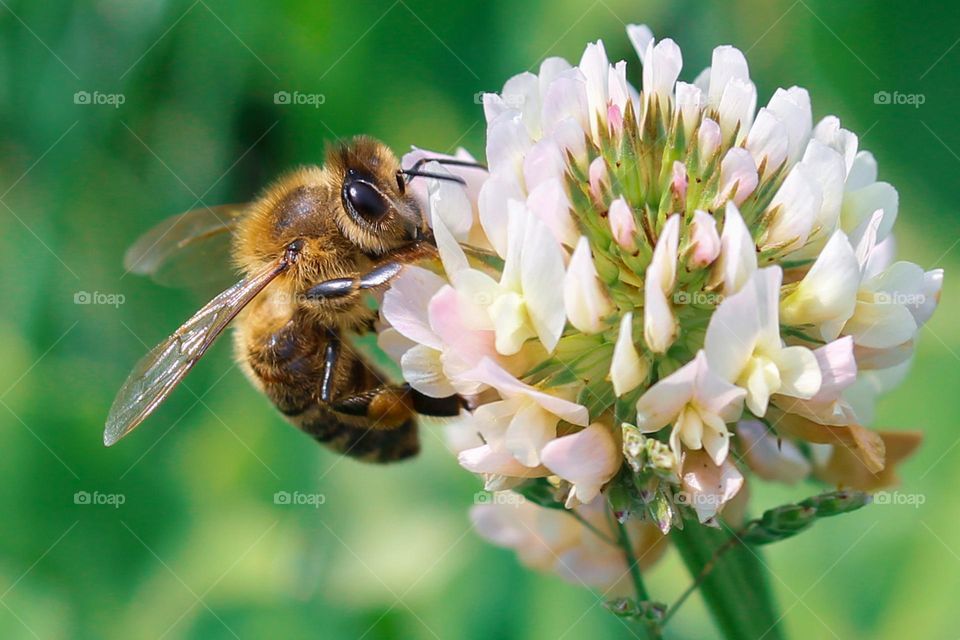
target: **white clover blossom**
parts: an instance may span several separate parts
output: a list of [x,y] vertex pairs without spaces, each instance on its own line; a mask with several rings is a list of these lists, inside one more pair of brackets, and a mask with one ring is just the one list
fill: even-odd
[[[477,436],[459,452],[461,465],[485,476],[488,489],[511,488],[533,477],[548,477],[570,508],[597,501],[597,494],[631,473],[644,501],[660,504],[660,515],[640,514],[669,529],[669,497],[681,493],[703,498],[690,503],[702,522],[711,522],[744,485],[743,464],[762,478],[794,482],[811,474],[849,487],[875,486],[894,477],[888,466],[908,454],[917,440],[867,430],[877,396],[903,376],[919,330],[937,307],[943,272],[892,260],[892,230],[899,204],[895,188],[877,180],[877,162],[832,115],[814,124],[809,94],[800,87],[780,88],[760,107],[744,54],[729,45],[714,49],[710,67],[682,83],[682,53],[672,40],[657,41],[645,26],[629,26],[627,32],[643,67],[608,61],[602,41],[588,45],[578,65],[550,57],[538,71],[511,77],[500,93],[484,95],[488,173],[433,164],[430,171],[450,171],[467,179],[467,189],[448,181],[430,181],[425,198],[443,266],[438,275],[408,267],[386,295],[382,315],[389,328],[380,338],[412,386],[429,395],[468,395],[474,410],[462,414],[458,428]],[[631,438],[655,438],[669,447],[672,464],[638,462],[635,444],[625,448],[621,424]],[[639,92],[626,78],[642,78]]]

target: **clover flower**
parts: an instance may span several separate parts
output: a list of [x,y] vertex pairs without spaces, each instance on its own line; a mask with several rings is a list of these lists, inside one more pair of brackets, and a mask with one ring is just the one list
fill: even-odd
[[[680,80],[682,53],[673,40],[656,41],[645,26],[629,26],[627,33],[642,63],[642,76],[622,61],[611,65],[601,41],[588,45],[576,67],[557,57],[543,61],[538,74],[521,73],[484,98],[488,171],[432,164],[431,172],[454,171],[467,185],[431,180],[422,195],[430,217],[443,269],[406,268],[384,297],[380,343],[398,362],[411,386],[429,396],[465,395],[471,407],[452,428],[461,466],[484,477],[487,490],[523,489],[543,477],[567,509],[596,510],[602,493],[621,518],[653,522],[667,533],[689,505],[702,523],[717,525],[717,516],[745,487],[745,475],[792,483],[809,476],[847,487],[873,489],[895,480],[892,465],[913,451],[918,435],[868,430],[876,397],[907,368],[918,331],[936,308],[943,273],[892,260],[898,197],[894,187],[877,179],[877,161],[833,115],[813,124],[809,94],[800,87],[777,89],[762,108],[743,53],[729,45],[715,48],[710,66],[689,83]],[[481,506],[473,512],[489,537],[522,550],[528,544],[507,533],[515,528]],[[643,78],[639,91],[627,82],[628,73]],[[527,513],[529,531],[538,530],[537,518]],[[407,161],[430,155],[417,149]]]

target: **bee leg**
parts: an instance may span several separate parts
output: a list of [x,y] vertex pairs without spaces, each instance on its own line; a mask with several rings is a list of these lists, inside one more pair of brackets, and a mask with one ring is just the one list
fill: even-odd
[[388,262],[375,268],[358,278],[336,278],[319,283],[308,289],[305,295],[308,299],[329,299],[347,296],[361,290],[370,289],[384,285],[398,275],[403,267],[403,263],[395,262]]
[[457,395],[441,398],[429,397],[413,389],[407,384],[401,385],[384,385],[332,401],[332,408],[341,414],[369,418],[380,428],[393,428],[400,425],[414,412],[427,416],[442,417],[450,417],[457,416],[464,405],[461,397]]

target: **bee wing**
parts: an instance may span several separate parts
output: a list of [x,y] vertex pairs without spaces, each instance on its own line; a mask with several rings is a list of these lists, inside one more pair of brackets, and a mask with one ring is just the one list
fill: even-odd
[[124,266],[128,272],[148,276],[164,286],[193,286],[218,281],[222,283],[230,274],[230,250],[233,233],[247,210],[247,204],[228,204],[218,206],[198,208],[163,220],[140,237],[127,251],[124,258]]
[[278,275],[288,267],[288,261],[281,259],[254,275],[242,280],[220,293],[188,320],[172,335],[153,349],[137,363],[116,396],[106,421],[104,443],[109,447],[135,428],[160,405],[237,314]]

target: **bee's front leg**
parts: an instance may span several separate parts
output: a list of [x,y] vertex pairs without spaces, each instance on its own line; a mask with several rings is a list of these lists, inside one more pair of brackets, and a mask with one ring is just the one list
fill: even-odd
[[404,264],[397,262],[389,262],[378,266],[360,277],[350,277],[331,279],[312,286],[305,294],[306,298],[316,300],[325,300],[339,298],[350,295],[362,290],[371,289],[387,284],[400,273]]

